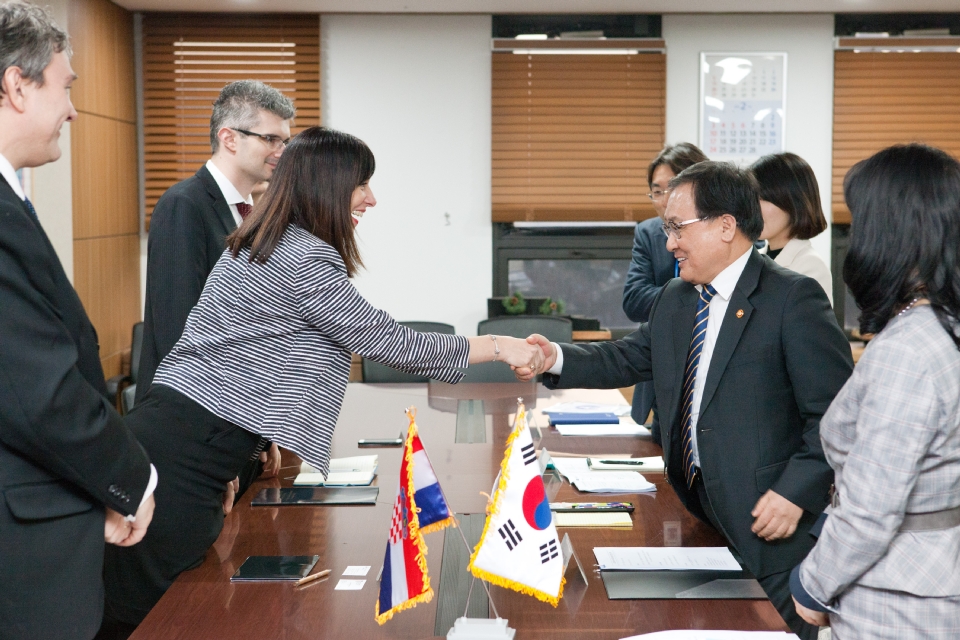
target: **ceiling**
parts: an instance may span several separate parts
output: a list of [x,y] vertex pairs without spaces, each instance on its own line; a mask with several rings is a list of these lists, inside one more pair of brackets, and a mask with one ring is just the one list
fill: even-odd
[[113,0],[116,4],[133,11],[274,12],[337,13],[435,13],[439,14],[542,13],[794,13],[960,12],[960,0]]

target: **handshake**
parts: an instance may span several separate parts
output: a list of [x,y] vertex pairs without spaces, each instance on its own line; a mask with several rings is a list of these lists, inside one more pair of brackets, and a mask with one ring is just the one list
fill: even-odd
[[495,359],[508,363],[519,381],[528,381],[550,369],[556,362],[555,346],[542,335],[533,334],[525,339],[514,338],[506,336],[496,336],[501,351]]

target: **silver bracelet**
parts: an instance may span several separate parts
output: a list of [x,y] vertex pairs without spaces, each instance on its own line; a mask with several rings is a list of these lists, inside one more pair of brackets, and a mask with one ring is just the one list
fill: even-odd
[[490,334],[490,337],[494,344],[495,350],[494,354],[493,361],[497,361],[500,353],[500,349],[497,340],[497,336]]

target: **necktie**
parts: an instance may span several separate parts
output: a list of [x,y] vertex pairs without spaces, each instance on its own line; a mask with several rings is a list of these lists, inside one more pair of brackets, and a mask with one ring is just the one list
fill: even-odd
[[709,314],[709,304],[716,292],[710,285],[704,285],[698,300],[695,320],[695,324],[687,358],[682,389],[682,411],[681,415],[682,433],[683,468],[688,488],[692,488],[695,475],[695,467],[692,442],[693,436],[692,408],[695,384],[701,354],[703,349]]
[[241,202],[236,204],[237,210],[241,218],[241,219],[245,219],[252,210],[252,205],[245,203]]
[[37,214],[35,209],[31,202],[28,198],[24,198],[24,202],[30,214],[35,221],[39,222]]

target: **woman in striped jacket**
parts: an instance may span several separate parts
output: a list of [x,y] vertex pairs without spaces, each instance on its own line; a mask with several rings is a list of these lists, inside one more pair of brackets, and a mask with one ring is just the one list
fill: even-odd
[[154,520],[141,544],[125,549],[110,546],[105,563],[106,604],[105,629],[133,630],[181,572],[200,565],[223,525],[222,492],[247,459],[258,455],[266,439],[286,447],[326,474],[332,438],[346,387],[352,352],[396,368],[451,383],[459,382],[467,365],[499,359],[512,366],[539,367],[543,352],[526,341],[502,336],[467,337],[414,332],[364,300],[348,280],[362,265],[353,229],[366,209],[377,204],[368,183],[374,171],[374,158],[368,147],[354,136],[314,126],[295,136],[279,161],[267,192],[238,230],[228,238],[228,247],[209,277],[197,306],[191,311],[182,337],[159,367],[148,394],[126,420],[145,448],[159,473]]

